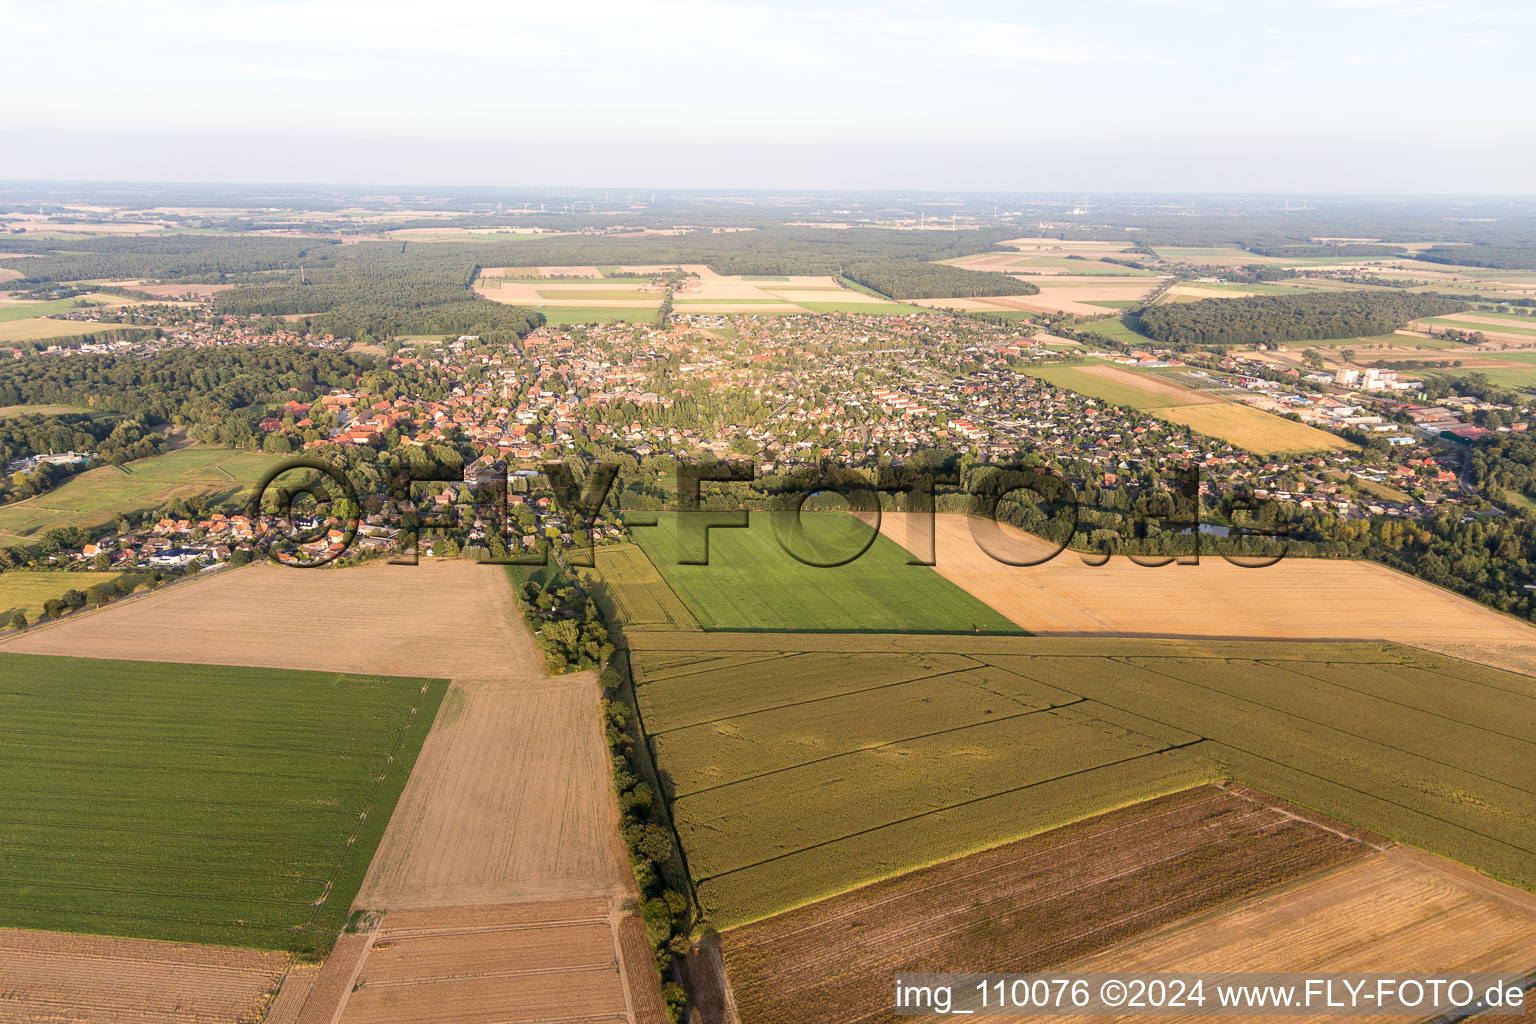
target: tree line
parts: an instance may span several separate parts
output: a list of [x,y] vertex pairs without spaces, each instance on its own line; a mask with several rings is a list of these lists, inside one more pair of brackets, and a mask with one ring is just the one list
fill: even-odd
[[842,268],[842,275],[863,286],[895,300],[1037,294],[1040,290],[1035,284],[1000,273],[972,270],[947,264],[896,259],[861,260]]
[[1337,292],[1201,300],[1193,303],[1169,303],[1145,309],[1139,315],[1138,330],[1156,341],[1175,346],[1229,345],[1376,336],[1391,333],[1417,318],[1449,314],[1470,308],[1464,301],[1409,294],[1387,293]]

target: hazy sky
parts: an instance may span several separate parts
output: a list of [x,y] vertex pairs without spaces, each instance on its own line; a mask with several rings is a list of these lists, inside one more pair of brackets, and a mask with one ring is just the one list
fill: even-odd
[[829,6],[825,3],[578,0],[556,3],[310,0],[222,3],[217,0],[0,0],[9,101],[0,108],[0,178],[512,185],[1206,191],[1536,192],[1536,3],[1477,0],[1071,0]]

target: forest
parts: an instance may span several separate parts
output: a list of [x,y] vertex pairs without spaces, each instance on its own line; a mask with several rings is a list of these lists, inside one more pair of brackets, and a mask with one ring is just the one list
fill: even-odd
[[281,283],[257,285],[222,292],[214,298],[217,311],[239,315],[306,315],[309,330],[370,342],[401,334],[469,334],[497,343],[518,340],[544,323],[543,315],[534,310],[492,302],[474,293],[470,286],[479,268],[474,259],[446,246],[385,243],[365,243],[313,252],[299,273],[289,272]]
[[1536,269],[1536,246],[1434,246],[1416,255],[1418,259],[1427,262],[1502,270],[1523,270]]
[[842,276],[895,300],[1012,295],[1033,295],[1040,291],[1036,285],[1000,273],[971,270],[946,264],[893,259],[857,261],[843,268]]
[[63,359],[34,356],[0,363],[0,406],[18,404],[87,405],[102,412],[122,414],[150,426],[171,422],[198,428],[199,439],[230,445],[247,444],[258,432],[257,423],[266,414],[267,402],[312,399],[327,388],[347,388],[378,362],[370,355],[319,350],[301,346],[233,347],[170,350],[147,356],[88,354]]
[[280,269],[297,265],[313,252],[338,245],[335,241],[316,239],[177,235],[154,237],[107,237],[62,241],[21,236],[0,237],[0,264],[5,264],[5,253],[37,254],[6,264],[27,276],[8,287],[16,288],[66,281],[94,279],[146,279],[176,282],[222,283],[226,277]]
[[1174,346],[1199,346],[1245,344],[1376,336],[1390,333],[1417,318],[1449,314],[1470,308],[1468,303],[1458,300],[1399,293],[1338,292],[1289,295],[1270,295],[1158,305],[1141,311],[1138,328],[1154,340]]

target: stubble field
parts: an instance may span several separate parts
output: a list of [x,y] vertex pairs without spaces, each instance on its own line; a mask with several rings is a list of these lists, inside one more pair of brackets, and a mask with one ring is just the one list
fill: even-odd
[[291,961],[284,953],[105,937],[0,929],[0,1018],[11,1024],[122,1024],[130,1006],[135,1024],[232,1024],[261,1020]]
[[[1286,558],[1267,568],[1241,568],[1219,557],[1204,555],[1198,565],[1142,566],[1125,556],[1113,556],[1103,566],[1091,566],[1069,549],[1038,565],[1009,565],[995,559],[977,544],[966,515],[935,515],[935,571],[1036,635],[1123,635],[1337,640],[1378,639],[1412,643],[1431,638],[1443,642],[1532,643],[1536,631],[1518,620],[1371,562],[1337,559]],[[1033,561],[1048,557],[1056,546],[1005,524],[988,543],[1012,561]],[[904,513],[884,513],[881,531],[915,552],[925,550],[925,539],[911,536],[921,522]]]

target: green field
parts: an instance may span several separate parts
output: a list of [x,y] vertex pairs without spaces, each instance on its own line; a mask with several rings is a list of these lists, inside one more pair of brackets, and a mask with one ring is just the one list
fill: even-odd
[[343,923],[446,690],[442,681],[246,668],[0,654],[0,700],[7,726],[0,738],[0,792],[6,793],[5,829],[0,831],[0,926],[56,930],[312,952],[327,950]]
[[[1455,369],[1426,369],[1421,371],[1424,376],[1463,377],[1474,374],[1482,375],[1495,384],[1510,388],[1528,390],[1536,386],[1536,365],[1510,365],[1506,367],[1478,367]],[[1505,358],[1505,354],[1500,354],[1499,358]]]
[[847,301],[813,302],[798,303],[806,309],[818,313],[904,314],[932,314],[933,310],[924,307],[895,302],[874,303],[849,300]]
[[[1502,322],[1497,325],[1473,321],[1451,315],[1427,318],[1416,322],[1422,324],[1429,324],[1461,330],[1516,335],[1524,337],[1536,337],[1536,326],[1532,326],[1531,321],[1527,320],[1522,324],[1513,318],[1503,318],[1508,322]],[[1495,314],[1478,313],[1478,316],[1494,318]]]
[[[683,554],[677,530],[685,513],[628,514],[625,521],[646,556],[705,630],[867,632],[1021,632],[1012,623],[926,566],[908,565],[909,554],[891,539],[877,535],[868,550],[848,565],[826,568],[805,564],[784,551],[777,538],[781,530],[796,552],[805,552],[813,561],[828,562],[857,551],[869,538],[868,527],[842,512],[804,513],[801,529],[795,531],[793,514],[751,512],[749,528],[709,530],[708,565],[680,565]],[[652,527],[635,525],[642,517],[655,515],[658,523]]]
[[550,287],[535,289],[541,298],[552,301],[566,301],[577,300],[585,302],[604,300],[640,300],[652,298],[659,304],[661,297],[660,293],[642,291],[638,286],[627,289],[583,289],[563,288],[552,285]]
[[1536,887],[1536,742],[1536,679],[1389,644],[945,637],[708,637],[654,633],[630,636],[639,703],[704,909],[716,927],[731,927],[861,885],[1202,781],[1230,777],[1530,888]]
[[1157,345],[1152,339],[1138,332],[1134,326],[1135,318],[1126,316],[1116,319],[1100,320],[1081,325],[1083,330],[1104,335],[1125,344],[1134,346]]
[[114,572],[60,572],[16,570],[0,573],[0,629],[8,628],[11,615],[17,609],[22,610],[32,624],[42,616],[44,601],[62,597],[68,590],[75,589],[83,592],[94,586],[115,580],[122,574]]
[[575,324],[622,322],[645,323],[655,319],[660,303],[659,297],[655,308],[618,308],[610,306],[576,306],[536,305],[532,306],[544,315],[547,323],[553,326],[567,326]]
[[76,475],[55,489],[34,498],[0,507],[0,545],[27,543],[49,528],[60,526],[92,527],[112,523],[121,513],[154,508],[174,499],[207,494],[220,499],[232,498],[254,485],[281,457],[220,448],[195,446],[132,462],[121,467],[105,466]]
[[1030,268],[1057,268],[1069,270],[1073,275],[1143,277],[1157,276],[1155,272],[1092,260],[1076,260],[1063,257],[1040,257],[1028,257],[1015,261],[1010,265],[1026,271]]

